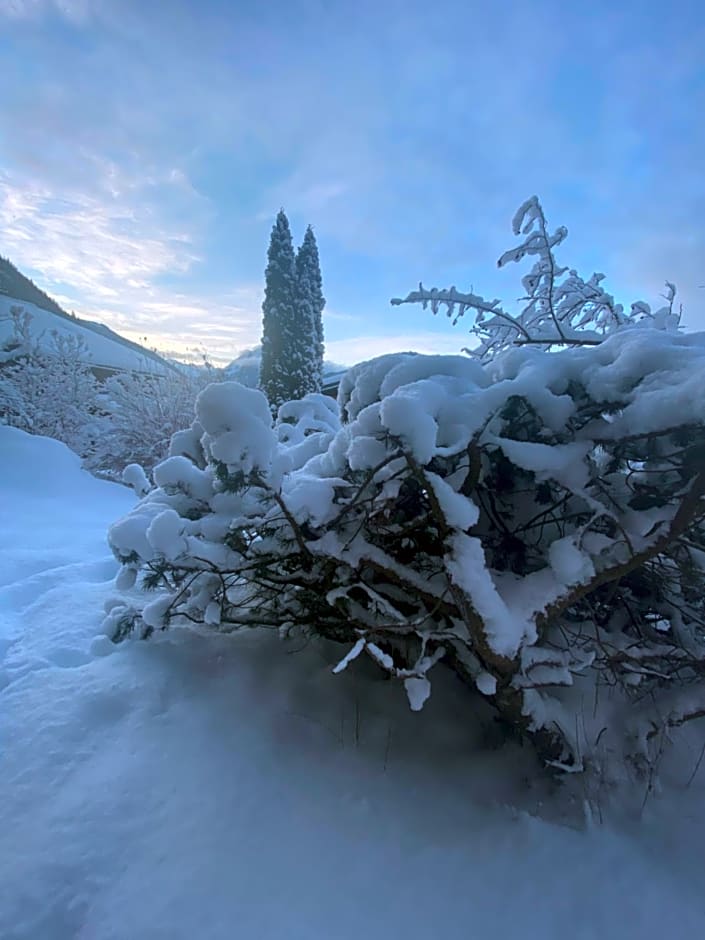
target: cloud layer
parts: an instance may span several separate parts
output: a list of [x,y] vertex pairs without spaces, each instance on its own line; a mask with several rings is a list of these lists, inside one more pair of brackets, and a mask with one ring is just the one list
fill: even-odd
[[570,226],[565,259],[584,271],[605,270],[620,300],[653,299],[667,276],[678,282],[690,325],[705,327],[705,249],[701,220],[705,211],[705,125],[696,116],[705,112],[705,21],[696,3],[675,0],[667,12],[640,3],[569,8],[557,2],[510,2],[498,9],[466,2],[329,3],[307,0],[258,7],[224,2],[147,4],[133,0],[0,0],[0,50],[11,90],[0,117],[0,251],[73,309],[162,348],[181,351],[198,346],[225,360],[259,339],[262,278],[271,219],[283,204],[299,237],[310,221],[318,235],[330,315],[327,326],[331,357],[351,361],[365,349],[388,352],[395,344],[458,348],[465,338],[418,311],[390,312],[387,298],[410,290],[418,281],[451,284],[509,298],[517,295],[518,270],[509,279],[493,271],[494,258],[512,243],[508,222],[519,201],[538,191],[552,223]]

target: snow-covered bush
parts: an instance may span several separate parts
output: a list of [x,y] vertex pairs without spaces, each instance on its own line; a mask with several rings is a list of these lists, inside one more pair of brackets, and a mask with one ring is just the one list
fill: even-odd
[[190,427],[194,416],[195,399],[198,393],[209,381],[213,381],[215,370],[211,368],[192,372],[167,372],[123,373],[106,380],[101,396],[101,404],[106,416],[102,433],[89,463],[91,469],[103,472],[121,472],[127,465],[135,463],[149,471],[167,455],[171,438],[179,430]]
[[98,404],[98,386],[88,364],[89,354],[81,337],[53,332],[48,343],[44,345],[32,331],[32,316],[20,307],[12,307],[13,335],[0,351],[0,421],[31,433],[51,437],[61,441],[83,457],[91,452],[99,433]]
[[109,531],[113,551],[123,565],[118,585],[131,593],[109,613],[108,626],[116,638],[181,624],[206,624],[219,631],[261,626],[322,636],[346,643],[338,670],[363,653],[404,685],[412,708],[420,708],[430,693],[430,669],[444,663],[494,706],[502,720],[532,740],[545,761],[572,771],[627,753],[637,765],[649,761],[671,728],[705,713],[705,336],[645,328],[619,330],[602,341],[548,353],[537,343],[510,348],[486,362],[464,356],[392,355],[358,365],[341,382],[338,416],[332,401],[316,394],[282,407],[274,425],[264,395],[231,382],[209,387],[198,397],[196,423],[172,440],[170,457],[154,469],[156,488]]
[[31,315],[18,306],[11,309],[13,333],[0,352],[0,421],[33,433],[51,437],[64,442],[83,458],[86,467],[98,473],[119,474],[129,464],[137,463],[149,471],[166,456],[173,435],[193,422],[196,395],[201,389],[218,377],[218,372],[207,364],[199,370],[118,374],[99,385],[90,367],[90,355],[81,337],[53,332],[48,340],[33,333]]

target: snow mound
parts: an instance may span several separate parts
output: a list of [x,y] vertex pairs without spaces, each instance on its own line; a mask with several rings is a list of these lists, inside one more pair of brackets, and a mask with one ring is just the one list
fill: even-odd
[[[6,850],[0,853],[0,936],[5,940],[68,940],[285,938],[456,938],[495,933],[509,939],[527,936],[659,940],[664,936],[699,936],[705,929],[702,774],[684,788],[698,754],[679,779],[678,801],[651,799],[641,827],[571,829],[556,822],[571,810],[565,793],[552,798],[540,783],[530,790],[521,781],[537,775],[529,753],[510,746],[487,753],[485,715],[469,725],[466,693],[451,680],[437,682],[422,712],[414,714],[362,656],[339,677],[330,676],[341,649],[314,643],[304,650],[264,632],[202,637],[179,630],[159,640],[115,647],[97,633],[103,607],[111,602],[116,564],[106,553],[104,532],[109,520],[128,511],[136,499],[128,488],[90,479],[63,446],[0,426],[0,568],[6,581],[0,589],[0,825]],[[426,688],[412,682],[409,694],[419,705]],[[159,540],[168,519],[151,528]]]

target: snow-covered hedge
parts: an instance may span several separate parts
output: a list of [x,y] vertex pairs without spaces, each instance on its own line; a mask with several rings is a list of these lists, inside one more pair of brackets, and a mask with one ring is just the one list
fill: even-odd
[[[338,405],[319,394],[282,406],[275,424],[263,394],[233,382],[208,387],[198,397],[195,424],[172,439],[171,454],[153,473],[157,487],[110,530],[110,543],[122,566],[118,584],[128,593],[109,613],[108,624],[116,639],[177,625],[204,624],[218,630],[265,627],[328,637],[344,644],[338,671],[363,654],[404,685],[412,708],[419,709],[430,694],[433,669],[446,665],[495,706],[501,719],[532,740],[545,760],[572,771],[626,753],[638,764],[648,762],[672,728],[705,713],[705,334],[683,335],[637,318],[617,321],[602,341],[579,346],[572,332],[560,351],[546,352],[546,342],[510,344],[502,315],[494,358],[402,354],[382,357],[352,368],[341,384]],[[553,279],[533,305],[550,315],[562,286]]]

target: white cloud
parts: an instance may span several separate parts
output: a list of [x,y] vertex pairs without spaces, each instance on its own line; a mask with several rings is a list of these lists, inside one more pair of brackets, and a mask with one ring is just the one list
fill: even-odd
[[[355,309],[370,310],[380,283],[396,283],[380,300],[411,287],[420,278],[493,292],[494,251],[509,247],[507,223],[517,204],[534,190],[544,197],[551,221],[567,223],[577,236],[590,212],[593,221],[584,241],[615,286],[651,267],[654,254],[623,221],[645,199],[682,208],[687,218],[646,218],[638,229],[700,232],[702,133],[691,123],[699,99],[679,93],[700,64],[703,33],[663,23],[667,47],[640,40],[629,12],[612,12],[607,23],[589,12],[569,11],[557,31],[551,9],[519,3],[474,14],[465,3],[450,4],[441,17],[429,4],[363,4],[352,19],[341,6],[307,2],[285,28],[265,11],[244,15],[237,5],[204,4],[195,18],[189,2],[166,4],[129,0],[0,0],[0,16],[30,20],[61,15],[79,24],[90,16],[100,27],[85,33],[88,41],[67,46],[50,29],[33,31],[35,53],[27,81],[15,83],[0,116],[0,165],[17,168],[0,198],[0,246],[12,259],[77,310],[159,343],[209,342],[229,351],[259,338],[260,286],[247,298],[221,299],[217,284],[198,284],[201,256],[230,274],[231,258],[249,282],[261,277],[267,238],[257,262],[253,217],[269,220],[282,204],[298,224],[311,221],[322,243],[334,248],[347,302]],[[436,350],[443,341],[413,324],[410,335],[331,340],[347,361],[409,345]],[[700,241],[664,266],[685,292],[687,280],[702,284]],[[353,327],[370,334],[393,325],[364,314]],[[214,198],[210,206],[190,183],[187,167]],[[581,267],[578,239],[570,241],[566,259]],[[610,69],[584,72],[581,62],[610,61]],[[456,331],[444,347],[455,352],[468,337]],[[332,336],[346,315],[327,312]],[[335,304],[336,284],[331,276],[325,292]],[[561,104],[562,78],[574,102]],[[468,60],[465,35],[472,36],[472,57]]]
[[101,295],[122,289],[127,282],[144,289],[156,275],[171,271],[186,271],[197,258],[186,241],[144,218],[139,210],[123,202],[111,203],[94,195],[74,192],[59,195],[40,183],[29,180],[21,182],[5,174],[0,177],[0,225],[5,250],[20,266],[27,265],[41,272],[51,282],[68,284],[85,295]]
[[[247,285],[216,292],[215,285],[199,293],[195,285],[188,293],[173,286],[174,279],[191,271],[198,261],[199,217],[203,211],[202,201],[181,169],[141,177],[132,176],[108,161],[94,159],[100,172],[88,181],[84,191],[56,189],[46,183],[11,172],[0,172],[0,235],[3,251],[19,268],[35,278],[66,307],[87,318],[100,320],[132,339],[185,354],[196,346],[205,348],[214,360],[228,362],[243,348],[258,342],[261,328],[260,285]],[[181,223],[169,220],[150,197],[150,187],[165,184],[178,187],[185,194],[193,216],[193,231],[184,230]]]
[[[221,365],[232,361],[241,350],[251,347],[259,342],[261,333],[261,299],[259,285],[237,289],[226,295],[205,294],[200,296],[182,294],[165,288],[157,291],[152,288],[129,296],[127,304],[122,298],[119,310],[112,306],[86,309],[80,303],[74,308],[80,316],[104,322],[123,336],[166,354],[181,358],[194,358],[205,352],[215,364]],[[56,297],[65,304],[69,298]]]

